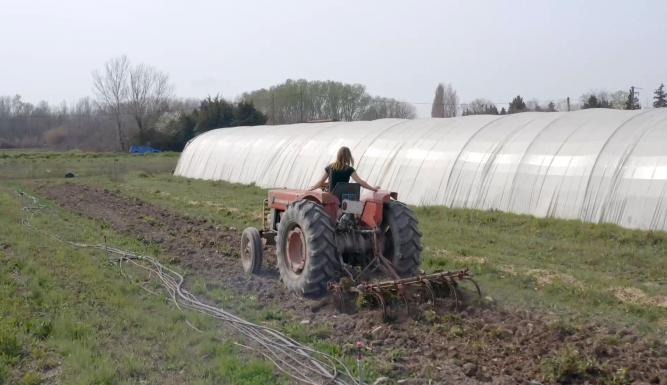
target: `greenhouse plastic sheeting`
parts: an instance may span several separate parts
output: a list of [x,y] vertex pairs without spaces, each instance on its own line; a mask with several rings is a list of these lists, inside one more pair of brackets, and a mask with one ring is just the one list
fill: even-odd
[[209,131],[191,140],[180,157],[175,174],[185,177],[255,184],[264,187],[305,188],[315,183],[340,146],[349,146],[355,158],[358,174],[371,183],[399,193],[400,200],[412,204],[501,210],[538,216],[613,223],[632,228],[667,230],[667,108],[636,111],[593,109],[571,112],[532,112],[508,115],[484,115],[439,119],[386,119],[358,122],[338,122],[226,128]]

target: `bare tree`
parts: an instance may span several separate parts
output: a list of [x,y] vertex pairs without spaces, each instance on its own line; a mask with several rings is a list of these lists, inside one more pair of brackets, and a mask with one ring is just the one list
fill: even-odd
[[526,106],[527,110],[528,111],[540,112],[544,110],[543,109],[540,105],[538,100],[533,98],[533,99],[530,100],[526,102]]
[[171,95],[171,88],[168,75],[151,66],[140,64],[130,69],[129,76],[129,107],[139,131],[139,141],[142,143],[146,141],[148,137],[147,131],[150,121],[156,119],[160,113],[166,110],[166,105]]
[[462,115],[477,115],[488,114],[495,115],[499,114],[498,110],[494,103],[488,99],[480,98],[476,98],[466,105],[462,105]]
[[257,109],[268,116],[270,124],[281,124],[326,119],[346,121],[355,120],[366,120],[393,117],[409,118],[414,117],[413,107],[404,102],[397,101],[393,99],[374,96],[367,93],[365,87],[360,84],[349,84],[333,81],[309,81],[302,79],[295,80],[289,79],[282,84],[245,93],[239,97],[239,101],[252,102]]
[[384,118],[414,119],[416,116],[416,110],[414,106],[408,103],[391,98],[377,97],[368,97],[368,99],[365,103],[365,110],[358,116],[359,120],[372,120]]
[[623,109],[624,107],[625,101],[627,100],[628,96],[628,92],[624,90],[618,90],[614,92],[612,92],[609,96],[609,100],[612,108],[619,109]]
[[125,55],[109,60],[105,65],[102,73],[97,71],[93,72],[94,90],[98,103],[102,109],[113,115],[116,125],[116,133],[119,146],[121,151],[126,150],[126,144],[123,132],[122,123],[122,117],[123,111],[128,95],[128,80],[130,69],[129,59]]
[[432,104],[432,108],[431,117],[434,118],[445,118],[444,91],[444,85],[440,82],[436,88],[434,99]]
[[580,109],[580,105],[576,103],[570,103],[570,97],[562,99],[556,101],[555,105],[555,109],[558,111],[573,111],[578,110]]

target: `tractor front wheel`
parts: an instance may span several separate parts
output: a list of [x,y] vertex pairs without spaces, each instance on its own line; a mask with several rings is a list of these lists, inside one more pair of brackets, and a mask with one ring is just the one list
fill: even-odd
[[255,274],[259,272],[261,267],[263,251],[263,246],[260,233],[256,227],[249,227],[244,229],[241,236],[241,245],[240,250],[243,269],[246,274]]
[[327,283],[337,281],[340,275],[339,263],[336,256],[335,231],[331,223],[331,219],[322,206],[312,201],[302,200],[290,204],[284,213],[278,226],[278,233],[276,239],[277,262],[282,281],[289,290],[303,295],[310,298],[318,298],[324,296],[327,291]]
[[384,248],[383,253],[385,257],[391,261],[396,272],[401,277],[407,277],[417,274],[421,259],[420,253],[422,249],[421,242],[421,234],[418,228],[418,221],[411,209],[401,202],[395,201],[390,201],[384,204],[382,229],[384,236]]

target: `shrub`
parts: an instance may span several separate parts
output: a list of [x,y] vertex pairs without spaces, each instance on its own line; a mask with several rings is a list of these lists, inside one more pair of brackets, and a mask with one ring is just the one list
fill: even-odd
[[48,146],[54,148],[61,148],[67,141],[71,134],[71,133],[66,127],[60,126],[51,129],[47,131],[43,134],[43,142]]

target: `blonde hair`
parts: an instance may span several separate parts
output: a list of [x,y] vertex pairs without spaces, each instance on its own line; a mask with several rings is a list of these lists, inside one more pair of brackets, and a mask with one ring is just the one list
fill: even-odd
[[338,171],[343,170],[345,167],[354,165],[354,160],[351,153],[350,148],[343,146],[338,150],[335,162],[331,164],[332,169]]

